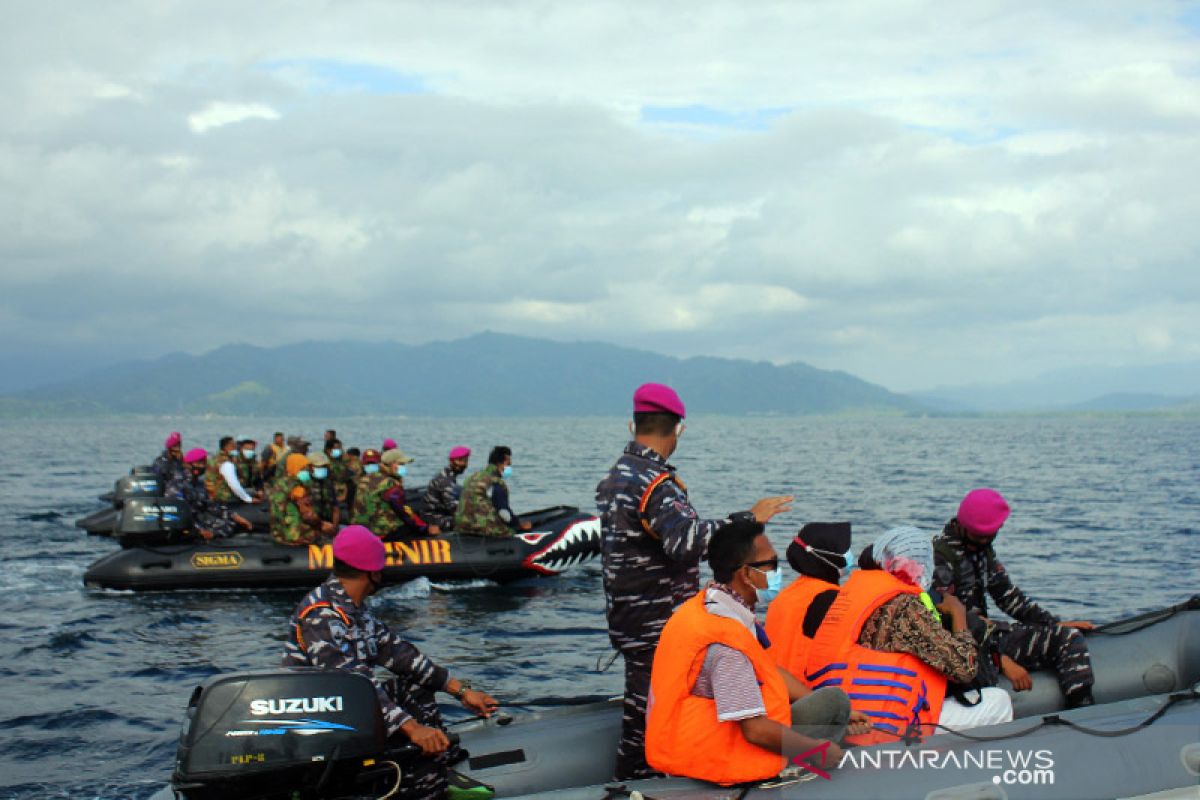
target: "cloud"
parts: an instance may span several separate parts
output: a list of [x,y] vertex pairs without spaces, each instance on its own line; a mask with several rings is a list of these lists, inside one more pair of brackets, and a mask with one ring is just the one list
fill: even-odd
[[266,120],[270,121],[279,119],[279,113],[267,105],[255,103],[236,103],[216,101],[208,104],[203,109],[188,116],[188,125],[194,133],[201,134],[213,129],[253,119]]
[[0,349],[50,343],[64,351],[107,346],[122,357],[205,350],[232,341],[274,344],[316,337],[425,340],[489,329],[568,339],[598,339],[685,355],[716,354],[838,367],[900,389],[1028,374],[1069,364],[1182,360],[1200,340],[1200,234],[1193,222],[1200,211],[1200,59],[1193,16],[1166,2],[932,5],[908,0],[894,5],[700,3],[684,24],[671,4],[437,4],[345,3],[297,15],[281,4],[49,6],[15,10],[0,37],[0,93],[11,99],[0,129]]

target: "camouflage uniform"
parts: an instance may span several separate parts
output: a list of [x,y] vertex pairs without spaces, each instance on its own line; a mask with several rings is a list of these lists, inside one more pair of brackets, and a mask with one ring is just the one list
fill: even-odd
[[357,482],[352,513],[352,523],[365,526],[380,537],[392,534],[401,528],[401,521],[399,516],[389,503],[384,499],[384,494],[396,485],[396,479],[382,471],[372,474],[364,474]]
[[457,476],[452,467],[447,466],[427,484],[424,495],[424,508],[427,521],[438,526],[444,530],[450,530],[454,525],[454,519],[461,490],[457,483]]
[[225,452],[221,451],[209,457],[208,463],[204,478],[205,485],[210,497],[218,502],[226,504],[233,502],[235,495],[219,471],[222,464],[231,460]]
[[203,477],[193,478],[188,470],[176,474],[167,485],[164,492],[164,496],[179,500],[187,505],[191,513],[194,526],[212,532],[214,536],[225,537],[233,534],[235,526],[231,513],[227,506],[211,499],[206,488]]
[[275,482],[269,497],[270,529],[272,537],[276,543],[295,546],[305,545],[317,542],[321,537],[321,518],[314,512],[310,491],[297,480],[289,477],[285,480]]
[[343,458],[330,458],[330,479],[334,485],[337,503],[348,511],[352,505],[357,477],[349,463]]
[[[631,441],[618,461],[596,488],[596,500],[603,528],[603,568],[607,618],[611,643],[625,659],[625,688],[622,738],[618,747],[616,777],[621,780],[654,775],[645,760],[644,749],[646,703],[653,655],[663,627],[677,606],[699,591],[699,565],[713,532],[739,519],[753,519],[751,512],[737,512],[722,520],[702,520],[691,505],[684,486],[674,476],[674,470],[657,451]],[[644,513],[638,510],[644,495],[657,479],[658,483],[649,496]]]
[[1094,679],[1086,642],[1079,629],[1059,627],[1059,618],[1041,607],[1013,584],[991,545],[977,549],[966,546],[965,531],[953,518],[934,540],[935,560],[933,588],[945,594],[953,594],[961,600],[969,612],[980,617],[988,617],[986,595],[990,594],[1001,610],[1018,622],[992,621],[991,646],[1024,667],[1031,669],[1051,669],[1056,671],[1062,692],[1071,706],[1090,702]]
[[499,467],[490,463],[486,468],[470,476],[464,485],[455,515],[453,526],[457,532],[490,537],[508,537],[513,535],[514,528],[519,527],[519,519],[514,515],[508,523],[502,518],[493,501],[493,490],[500,489],[507,495],[507,486],[500,474]]
[[238,479],[244,489],[251,493],[262,489],[263,485],[262,474],[256,459],[247,459],[239,453],[233,458]]
[[314,477],[309,485],[311,496],[311,500],[314,511],[320,519],[329,522],[335,522],[334,515],[338,511],[337,488],[332,478],[318,479]]
[[165,487],[178,476],[187,477],[188,473],[186,466],[181,459],[172,458],[168,450],[164,450],[153,462],[152,469],[162,486]]
[[[397,735],[402,725],[412,718],[422,725],[445,729],[435,699],[435,692],[445,689],[450,676],[447,670],[422,655],[413,645],[391,631],[364,605],[355,605],[337,578],[331,575],[325,582],[310,592],[298,605],[292,617],[282,662],[283,667],[314,667],[330,670],[342,670],[365,676],[373,681],[389,735]],[[406,798],[443,798],[447,790],[447,769],[459,752],[453,749],[434,757],[421,756],[405,766],[399,796]],[[375,667],[384,667],[398,676],[393,681],[375,678]]]

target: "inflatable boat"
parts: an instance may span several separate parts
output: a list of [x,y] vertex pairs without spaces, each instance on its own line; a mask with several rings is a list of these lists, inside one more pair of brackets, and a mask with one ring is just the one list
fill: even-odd
[[[314,586],[326,578],[333,565],[332,545],[285,546],[276,543],[265,533],[249,533],[208,541],[196,540],[190,529],[186,508],[167,499],[127,499],[121,511],[119,536],[123,549],[100,559],[88,568],[83,579],[86,587],[141,591],[188,589],[279,588]],[[422,576],[435,580],[484,578],[502,582],[537,576],[554,575],[599,556],[601,547],[600,521],[596,517],[569,506],[556,506],[522,515],[533,529],[503,539],[454,533],[386,542],[388,560],[382,576],[386,584],[403,582]]]
[[[931,800],[1030,798],[1195,798],[1200,773],[1200,596],[1185,603],[1107,625],[1087,635],[1096,671],[1095,706],[1066,711],[1053,674],[1033,672],[1034,689],[1012,694],[1019,719],[1007,724],[928,736],[923,742],[887,744],[849,749],[838,765],[821,764],[816,753],[786,769],[779,779],[728,788],[674,778],[616,784],[610,781],[621,718],[620,698],[580,707],[470,721],[453,727],[468,755],[455,768],[469,778],[493,786],[498,798],[647,798],[734,800],[738,798],[924,798]],[[383,797],[406,756],[382,737],[379,713],[372,710],[365,687],[351,687],[351,675],[304,670],[216,677],[192,693],[171,786],[155,795],[155,800],[195,800],[206,797]]]

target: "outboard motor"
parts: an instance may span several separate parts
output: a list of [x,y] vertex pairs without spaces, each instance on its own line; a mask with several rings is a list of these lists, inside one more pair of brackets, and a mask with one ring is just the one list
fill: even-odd
[[299,798],[342,797],[369,791],[377,797],[399,781],[400,763],[384,763],[397,753],[411,757],[411,746],[390,753],[374,686],[366,677],[350,673],[301,668],[265,673],[238,673],[212,678],[193,692],[180,738],[172,785],[177,794],[189,800],[212,798]]
[[161,497],[163,493],[163,487],[155,474],[151,470],[147,470],[147,474],[141,474],[135,471],[142,468],[135,468],[134,472],[117,480],[114,485],[112,496],[112,504],[115,509],[121,509],[126,500],[133,498],[146,498]]
[[190,540],[193,536],[191,512],[186,503],[172,498],[150,497],[126,499],[121,509],[114,534],[125,548],[152,545],[177,544]]

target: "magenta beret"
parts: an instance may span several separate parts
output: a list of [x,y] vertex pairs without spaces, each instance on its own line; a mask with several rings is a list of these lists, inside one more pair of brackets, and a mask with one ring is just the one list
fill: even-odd
[[958,522],[970,532],[980,535],[994,535],[1005,523],[1010,513],[1009,505],[997,491],[989,488],[979,488],[968,493],[961,502],[957,515]]
[[682,418],[686,416],[685,407],[678,395],[672,388],[663,384],[653,383],[647,383],[638,387],[633,396],[634,413],[670,413]]

